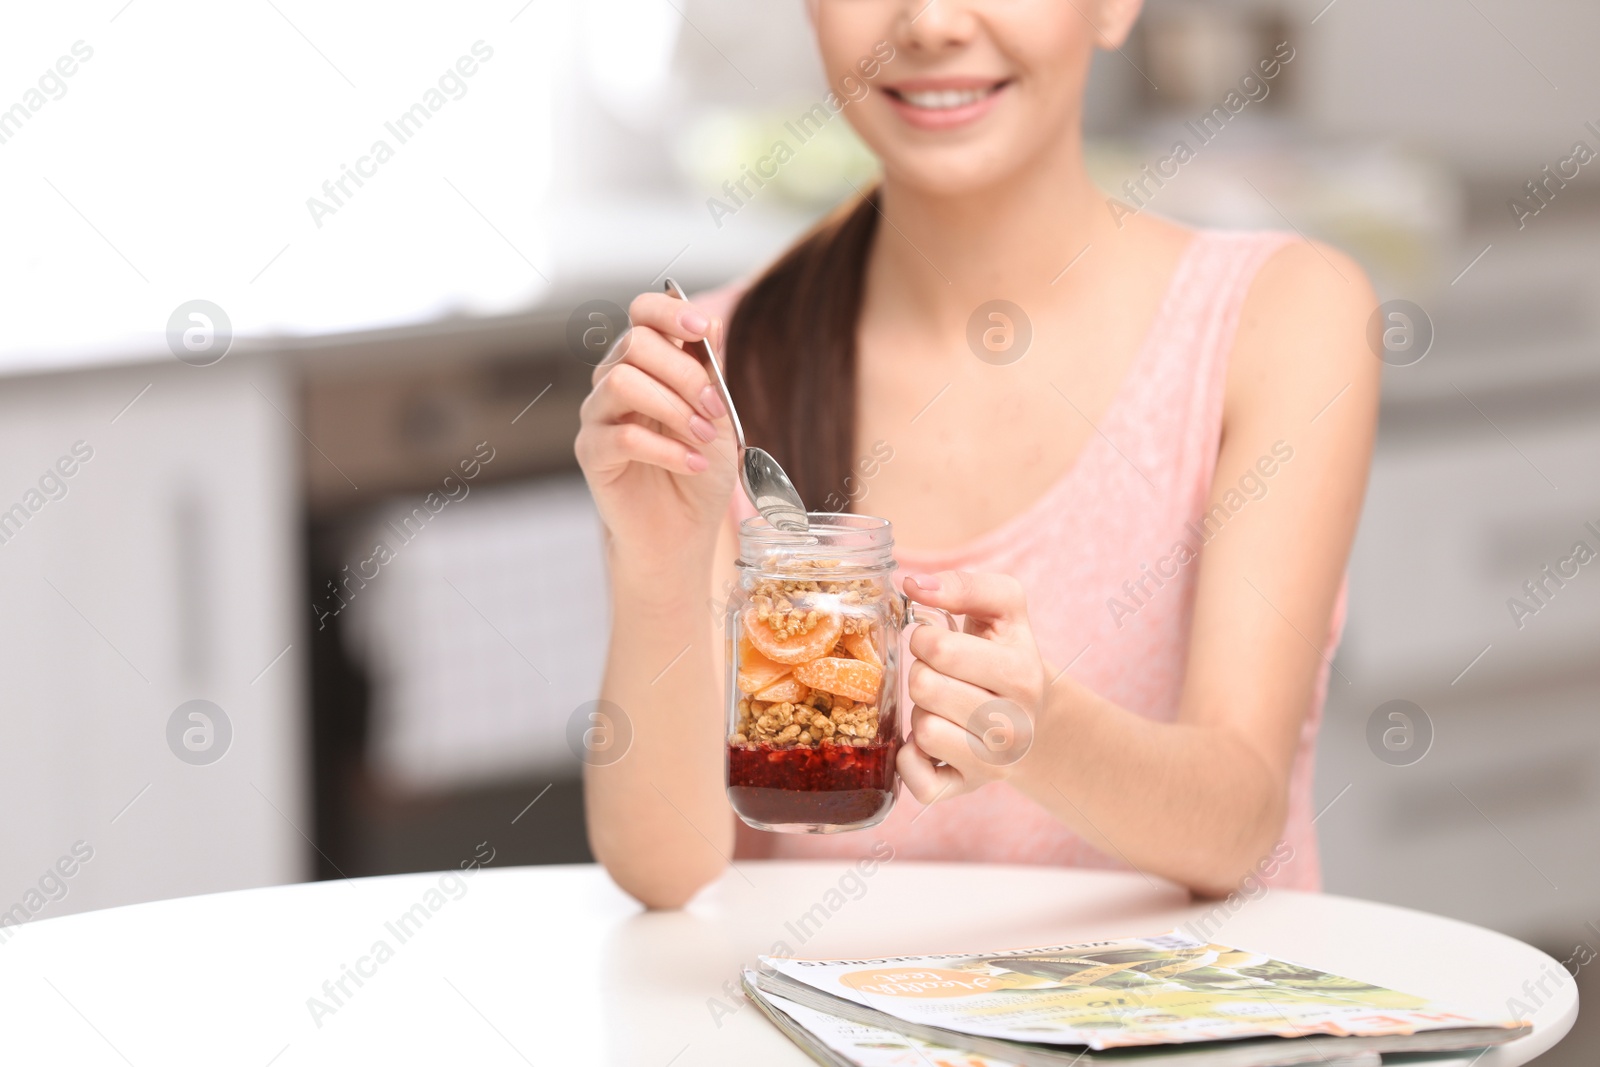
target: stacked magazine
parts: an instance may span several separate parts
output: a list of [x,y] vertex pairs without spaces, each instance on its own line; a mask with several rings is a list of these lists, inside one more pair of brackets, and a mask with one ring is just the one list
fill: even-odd
[[1499,1045],[1530,1032],[1527,1022],[1478,1019],[1408,994],[1251,952],[1173,934],[979,955],[952,955],[823,961],[767,957],[743,975],[744,992],[780,1029],[819,1062],[834,1067],[1093,1067],[1110,1063],[1155,1067],[1379,1067],[1381,1054],[1457,1051]]

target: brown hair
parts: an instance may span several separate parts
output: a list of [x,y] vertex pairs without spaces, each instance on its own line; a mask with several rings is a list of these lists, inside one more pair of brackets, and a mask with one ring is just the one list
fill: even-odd
[[862,305],[867,255],[877,228],[878,192],[873,190],[854,204],[839,207],[772,264],[742,295],[729,323],[726,341],[728,383],[749,443],[767,449],[786,470],[809,510],[850,511],[847,479],[852,472],[856,430],[857,330]]

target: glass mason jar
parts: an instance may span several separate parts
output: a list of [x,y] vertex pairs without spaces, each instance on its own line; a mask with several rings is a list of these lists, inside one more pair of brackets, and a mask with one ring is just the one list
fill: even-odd
[[944,611],[910,603],[888,581],[893,568],[891,523],[879,517],[813,512],[808,534],[780,532],[758,516],[744,521],[739,528],[738,585],[727,605],[727,783],[730,802],[742,821],[760,830],[796,833],[834,833],[870,827],[882,821],[894,805],[898,784],[895,760],[900,746],[900,636],[907,625],[937,618],[954,629],[954,620]]

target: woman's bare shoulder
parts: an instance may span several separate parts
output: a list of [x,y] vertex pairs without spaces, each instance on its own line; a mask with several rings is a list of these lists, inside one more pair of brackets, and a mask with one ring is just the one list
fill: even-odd
[[1364,270],[1351,256],[1329,245],[1302,239],[1288,240],[1266,260],[1251,284],[1241,309],[1230,365],[1227,406],[1231,412],[1264,406],[1287,416],[1310,403],[1304,419],[1316,418],[1322,406],[1347,387],[1356,394],[1354,408],[1374,405],[1383,363],[1368,345],[1368,323],[1379,301]]
[[1376,305],[1371,284],[1361,265],[1344,251],[1323,242],[1299,238],[1287,241],[1265,261],[1253,282],[1246,306],[1273,318],[1328,319],[1359,312],[1368,314]]
[[1154,214],[1144,214],[1128,218],[1118,233],[1118,239],[1132,249],[1137,264],[1152,277],[1164,275],[1178,262],[1189,245],[1203,232],[1198,229]]

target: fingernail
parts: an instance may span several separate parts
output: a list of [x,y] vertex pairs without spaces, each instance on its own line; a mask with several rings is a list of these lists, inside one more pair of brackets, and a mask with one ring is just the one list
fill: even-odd
[[710,326],[710,322],[703,314],[691,309],[681,313],[679,317],[680,323],[686,331],[698,335],[703,336]]
[[708,462],[704,456],[697,452],[690,451],[686,459],[686,465],[691,472],[699,473],[705,471],[708,467]]
[[927,575],[920,574],[907,576],[907,580],[913,582],[921,589],[927,591],[938,591],[941,587],[939,581],[934,577]]
[[714,426],[707,420],[697,415],[692,415],[690,419],[690,428],[695,435],[702,440],[708,442],[714,440],[717,432]]
[[700,401],[703,407],[712,418],[721,418],[727,416],[727,410],[716,390],[712,386],[708,385],[701,390]]

